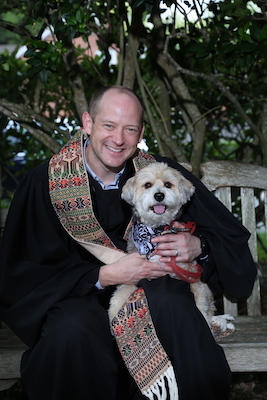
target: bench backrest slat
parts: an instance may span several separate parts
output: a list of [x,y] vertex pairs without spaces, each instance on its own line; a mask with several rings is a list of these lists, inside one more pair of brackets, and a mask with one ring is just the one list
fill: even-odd
[[[220,201],[232,212],[232,205],[234,200],[232,191],[238,188],[240,200],[240,211],[243,225],[248,229],[251,234],[249,241],[250,249],[254,260],[258,263],[257,236],[256,206],[255,202],[256,198],[256,191],[260,191],[260,195],[263,199],[263,223],[266,233],[267,221],[267,167],[258,166],[225,161],[214,161],[201,164],[202,182],[207,186],[209,190],[213,191]],[[257,278],[251,295],[247,301],[247,314],[250,316],[261,316],[260,285],[259,278]],[[223,302],[224,306],[224,312],[234,316],[238,315],[238,306],[234,299],[229,300],[224,298]]]

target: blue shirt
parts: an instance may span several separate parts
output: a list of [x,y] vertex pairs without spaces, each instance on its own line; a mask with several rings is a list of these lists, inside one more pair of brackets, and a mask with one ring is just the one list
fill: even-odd
[[103,190],[118,189],[119,185],[119,180],[125,169],[125,164],[124,167],[117,173],[113,182],[106,186],[104,184],[102,180],[96,175],[87,162],[85,154],[85,150],[88,145],[89,145],[90,141],[89,137],[85,142],[84,145],[83,151],[83,155],[85,162],[86,169],[88,173],[92,176],[95,181],[99,183]]

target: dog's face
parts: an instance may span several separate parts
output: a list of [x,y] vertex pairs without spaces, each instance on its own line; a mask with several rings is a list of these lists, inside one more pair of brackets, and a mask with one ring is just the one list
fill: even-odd
[[154,162],[137,172],[134,177],[130,178],[123,187],[122,194],[122,198],[134,207],[134,216],[147,226],[153,227],[170,224],[178,215],[181,208],[191,197],[195,189],[192,183],[186,179],[176,170],[163,163]]

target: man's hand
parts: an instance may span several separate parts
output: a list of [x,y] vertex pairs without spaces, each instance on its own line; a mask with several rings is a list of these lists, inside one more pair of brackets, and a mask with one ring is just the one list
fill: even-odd
[[[176,262],[191,262],[198,257],[201,253],[201,246],[200,239],[189,232],[179,232],[176,234],[168,234],[156,237],[151,239],[151,243],[159,243],[155,253],[163,257],[159,260],[162,262],[167,263],[171,261],[171,257],[176,256]],[[174,227],[177,228],[184,228],[184,225],[176,221],[175,220]]]
[[116,262],[111,264],[106,264],[100,268],[99,276],[99,280],[102,287],[105,287],[110,285],[125,284],[131,285],[132,284],[137,284],[140,280],[145,278],[150,279],[154,279],[165,275],[173,272],[171,267],[158,263],[148,261],[145,256],[141,256],[137,252],[127,255],[126,255]]

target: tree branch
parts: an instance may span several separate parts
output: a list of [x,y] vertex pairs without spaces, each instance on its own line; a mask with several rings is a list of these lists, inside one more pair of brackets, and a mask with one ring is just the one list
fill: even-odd
[[159,65],[165,72],[177,96],[182,99],[184,110],[182,109],[183,118],[187,126],[189,132],[192,136],[192,142],[193,146],[192,151],[190,162],[193,168],[193,173],[198,174],[200,164],[202,160],[201,158],[204,145],[205,136],[206,128],[206,120],[202,116],[190,95],[188,89],[179,73],[180,71],[177,70],[177,63],[174,64],[173,60],[164,51],[158,54],[157,61]]
[[[188,161],[183,153],[181,149],[178,145],[175,140],[173,140],[167,127],[165,119],[162,113],[160,108],[157,104],[149,89],[145,83],[143,82],[144,85],[152,103],[154,105],[155,109],[160,117],[162,122],[163,123],[159,125],[163,125],[164,129],[161,133],[159,130],[159,133],[158,138],[164,142],[172,152],[174,158],[180,162],[186,163]],[[164,151],[162,155],[166,155],[164,153]]]
[[[47,120],[43,117],[41,117],[35,113],[32,109],[23,107],[15,103],[12,103],[2,99],[0,99],[0,111],[6,116],[12,120],[17,122],[36,138],[53,152],[57,152],[61,147],[56,140],[39,128],[35,121],[45,120],[47,126]],[[55,124],[50,123],[51,132],[58,131],[62,130]]]
[[83,113],[88,110],[88,103],[85,94],[84,86],[80,74],[80,68],[74,53],[72,44],[71,43],[67,49],[67,52],[63,54],[63,60],[67,74],[69,83],[73,94],[75,104],[78,114],[81,119]]

